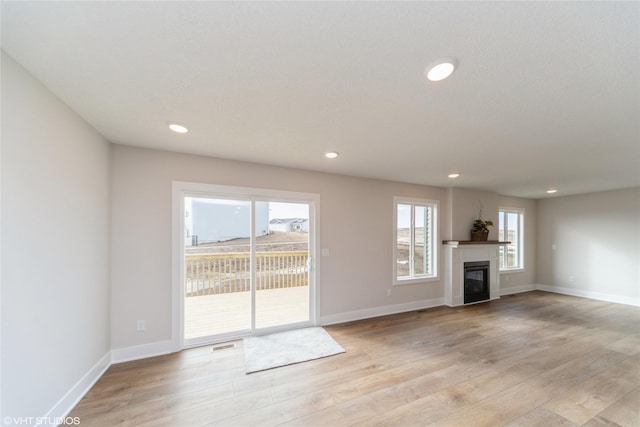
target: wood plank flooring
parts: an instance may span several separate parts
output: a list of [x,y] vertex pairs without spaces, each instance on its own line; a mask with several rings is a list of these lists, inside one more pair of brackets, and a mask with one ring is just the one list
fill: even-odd
[[323,359],[257,373],[245,375],[241,340],[235,348],[212,352],[211,346],[191,349],[170,355],[113,365],[81,401],[69,416],[80,417],[82,426],[142,425],[152,426],[398,426],[640,426],[640,308],[556,294],[533,291],[482,304],[456,308],[441,307],[325,327],[348,352]]

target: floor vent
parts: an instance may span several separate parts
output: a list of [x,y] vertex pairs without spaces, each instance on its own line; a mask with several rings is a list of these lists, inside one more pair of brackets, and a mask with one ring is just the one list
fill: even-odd
[[228,344],[216,346],[215,345],[212,349],[212,351],[217,351],[227,349],[236,348],[236,344],[231,343],[233,344]]

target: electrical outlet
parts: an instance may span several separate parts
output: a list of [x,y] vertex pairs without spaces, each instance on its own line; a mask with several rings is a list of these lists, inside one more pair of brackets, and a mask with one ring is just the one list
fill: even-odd
[[574,281],[575,283],[575,276],[569,276],[569,282],[573,283]]
[[391,295],[391,289],[387,289],[387,296],[390,297]]
[[137,331],[144,331],[146,327],[146,321],[144,320],[138,320],[137,323]]

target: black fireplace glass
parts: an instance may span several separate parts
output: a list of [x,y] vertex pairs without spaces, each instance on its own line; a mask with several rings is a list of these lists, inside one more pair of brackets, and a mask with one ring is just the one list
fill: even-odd
[[487,300],[490,298],[490,294],[489,271],[490,265],[489,261],[480,261],[476,262],[464,262],[464,304]]

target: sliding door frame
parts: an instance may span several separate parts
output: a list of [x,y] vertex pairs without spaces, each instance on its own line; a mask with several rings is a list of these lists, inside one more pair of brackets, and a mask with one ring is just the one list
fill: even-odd
[[[320,194],[267,189],[218,185],[177,181],[173,181],[172,186],[172,330],[171,339],[173,351],[179,351],[185,348],[238,339],[251,334],[269,333],[289,329],[290,325],[259,329],[255,329],[255,290],[252,286],[251,296],[252,300],[251,331],[247,332],[218,335],[215,340],[205,337],[201,340],[191,339],[189,345],[185,347],[184,330],[184,260],[185,256],[184,203],[185,197],[209,197],[244,200],[251,201],[251,235],[255,237],[255,201],[303,203],[309,203],[309,222],[310,226],[309,239],[309,321],[304,325],[310,326],[317,325],[320,311],[319,306],[319,260],[316,254],[320,252],[318,238],[319,228]],[[255,239],[251,239],[251,271],[255,271]],[[255,279],[252,273],[252,284]]]

